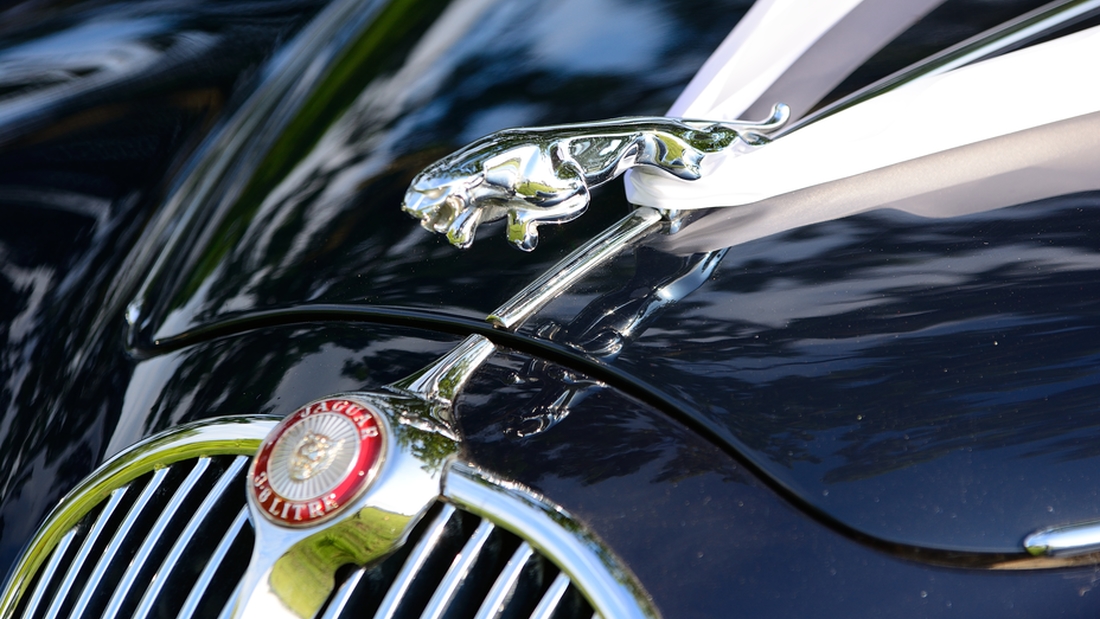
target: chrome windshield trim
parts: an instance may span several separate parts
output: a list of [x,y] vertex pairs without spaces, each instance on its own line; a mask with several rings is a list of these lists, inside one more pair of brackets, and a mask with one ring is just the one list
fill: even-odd
[[598,614],[619,619],[652,618],[660,616],[649,597],[635,579],[615,557],[612,551],[563,510],[518,485],[503,481],[467,463],[455,462],[449,468],[444,478],[443,495],[451,503],[525,539],[534,548],[558,566],[592,605]]

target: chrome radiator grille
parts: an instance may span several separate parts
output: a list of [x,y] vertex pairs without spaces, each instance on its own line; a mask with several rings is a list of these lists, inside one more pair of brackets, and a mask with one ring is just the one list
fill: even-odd
[[234,591],[224,583],[235,583],[244,573],[253,542],[242,490],[248,457],[242,456],[219,456],[186,460],[152,471],[111,492],[107,499],[94,507],[61,539],[35,577],[16,610],[15,616],[29,618],[80,617],[215,617],[226,604]]
[[448,618],[492,619],[517,617],[545,619],[556,618],[591,618],[594,611],[566,575],[523,540],[489,521],[444,503],[436,506],[401,550],[378,565],[356,569],[348,574],[320,614],[326,619],[358,617],[443,619]]
[[[216,456],[181,461],[145,474],[112,492],[63,536],[31,582],[14,616],[30,619],[64,617],[214,617],[225,615],[252,551],[253,535],[242,490],[248,461],[246,456]],[[328,619],[359,617],[447,619],[451,618],[488,619],[517,617],[590,619],[594,614],[591,606],[561,570],[519,537],[487,520],[443,502],[433,507],[400,550],[375,565],[342,571],[340,584],[319,615]]]
[[[0,599],[0,618],[156,617],[161,618],[222,617],[230,615],[252,557],[256,536],[246,499],[247,475],[251,458],[276,421],[257,416],[216,419],[179,427],[138,444],[116,456],[85,480],[54,510],[19,561]],[[657,617],[642,591],[602,545],[564,512],[526,490],[457,461],[451,461],[439,493],[400,546],[364,567],[346,566],[336,572],[336,586],[315,616],[329,618],[505,619],[515,617],[546,619],[592,619],[596,617]]]

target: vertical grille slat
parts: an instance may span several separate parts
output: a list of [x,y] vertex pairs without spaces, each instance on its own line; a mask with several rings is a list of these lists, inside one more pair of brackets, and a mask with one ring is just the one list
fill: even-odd
[[543,596],[535,610],[531,615],[531,619],[551,619],[558,609],[567,590],[571,584],[567,574],[560,573]]
[[97,517],[93,526],[84,540],[76,556],[70,564],[63,580],[53,595],[53,600],[46,614],[46,619],[53,619],[59,616],[63,605],[69,594],[70,590],[96,542],[116,509],[124,497],[127,487],[115,489],[111,494],[111,498]]
[[[15,601],[14,615],[32,619],[115,617],[193,619],[199,617],[231,617],[255,541],[250,512],[244,491],[249,456],[226,454],[179,459],[166,466],[155,464],[120,479],[109,493],[98,486],[96,501],[83,503],[72,524],[29,578],[25,598]],[[467,499],[464,503],[445,496],[431,505],[407,535],[407,540],[370,565],[344,565],[335,574],[338,585],[318,614],[323,619],[371,617],[381,619],[602,619],[571,577],[578,569],[562,562],[542,531],[533,534],[513,521],[516,512],[486,509]],[[564,527],[558,535],[573,533]]]
[[477,529],[462,549],[433,595],[422,615],[422,619],[441,619],[455,598],[459,588],[470,575],[472,570],[495,527],[488,520],[482,520]]
[[232,523],[221,539],[218,545],[204,567],[198,579],[193,586],[178,615],[177,619],[189,619],[193,616],[206,592],[209,585],[232,545],[234,544],[248,522],[248,512],[247,507],[242,507]]
[[452,505],[446,504],[442,509],[410,554],[394,582],[388,591],[375,615],[375,619],[391,619],[395,617],[399,606],[406,598],[415,578],[420,574],[432,551],[442,538],[449,521],[457,511]]
[[241,584],[239,581],[236,587],[235,587],[218,616],[218,619],[231,619],[236,602],[240,594]]
[[[170,578],[173,570],[177,565],[183,552],[192,541],[196,533],[205,520],[205,515],[211,511],[227,489],[241,471],[248,459],[239,455],[228,468],[223,472],[214,488],[208,493],[202,503],[192,516],[153,577],[133,616],[137,619],[143,619],[147,616],[166,581]],[[195,467],[185,484],[177,494],[179,501],[173,496],[173,504],[178,505],[193,488],[210,463],[208,457],[200,460],[204,465]],[[157,526],[149,535],[159,534]],[[166,515],[174,515],[170,505]],[[144,547],[151,548],[152,544],[147,540]]]
[[[447,502],[441,502],[410,535],[408,551],[400,551],[376,564],[348,570],[321,616],[325,619],[348,619],[365,616],[380,619],[525,619],[534,616],[557,619],[589,619],[594,611],[567,575],[526,541],[490,519],[478,516]],[[371,612],[380,598],[377,612]]]
[[41,572],[32,597],[25,610],[24,617],[32,617],[41,603],[53,577],[77,532],[75,528],[65,535],[55,548],[46,566]]
[[117,586],[103,614],[103,619],[114,619],[123,605],[138,575],[152,552],[156,542],[161,536],[171,520],[177,515],[180,506],[190,493],[210,464],[210,458],[199,458],[184,482],[179,486],[145,538]]
[[498,619],[502,616],[506,607],[515,595],[522,575],[524,571],[535,557],[535,553],[527,542],[523,542],[515,551],[507,564],[494,583],[492,588],[479,609],[475,619]]
[[163,468],[156,471],[128,512],[125,519],[116,531],[104,553],[100,558],[84,586],[70,617],[82,617],[98,588],[100,582],[128,535],[133,529],[134,525],[161,485],[168,472],[168,468]]
[[366,568],[357,568],[337,590],[329,602],[322,619],[338,619],[343,616],[344,612],[350,609],[353,597],[366,572]]

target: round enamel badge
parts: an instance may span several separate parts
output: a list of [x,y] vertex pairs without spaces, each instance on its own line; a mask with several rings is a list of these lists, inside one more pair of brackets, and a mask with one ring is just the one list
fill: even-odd
[[312,524],[331,516],[358,497],[371,481],[382,452],[381,425],[377,414],[364,405],[347,400],[335,398],[315,402],[296,411],[281,422],[264,441],[252,463],[250,493],[264,515],[277,523],[291,526]]

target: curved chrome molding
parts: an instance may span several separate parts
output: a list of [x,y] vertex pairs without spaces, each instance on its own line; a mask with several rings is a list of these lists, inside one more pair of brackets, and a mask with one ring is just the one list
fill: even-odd
[[266,416],[240,416],[207,420],[177,427],[142,441],[112,457],[65,497],[47,518],[14,569],[0,600],[0,618],[6,619],[12,616],[19,601],[26,592],[31,581],[50,553],[85,515],[103,501],[107,500],[114,491],[144,474],[183,460],[218,455],[253,455],[262,440],[276,425],[278,418]]
[[1084,523],[1047,528],[1028,535],[1024,540],[1023,544],[1028,553],[1034,556],[1045,556],[1057,558],[1064,558],[1096,553],[1100,550],[1100,521],[1093,521]]
[[446,355],[435,362],[410,376],[391,384],[389,388],[422,400],[426,403],[426,409],[420,418],[429,420],[451,437],[457,439],[457,431],[454,426],[453,411],[453,402],[475,370],[497,350],[492,342],[483,336],[474,334],[467,337]]
[[572,581],[591,603],[598,616],[620,619],[655,618],[660,616],[649,597],[631,574],[618,562],[613,553],[567,513],[520,486],[500,480],[468,464],[456,462],[448,468],[443,485],[443,496],[452,503],[524,538],[530,545],[556,564]]
[[758,122],[721,122],[660,117],[637,117],[545,127],[510,129],[491,134],[432,164],[414,178],[401,206],[405,212],[419,219],[426,229],[446,235],[451,244],[464,249],[473,242],[478,225],[507,217],[506,238],[524,252],[534,249],[538,240],[537,224],[546,223],[561,224],[579,217],[588,207],[591,189],[615,178],[628,169],[640,166],[655,168],[685,180],[700,179],[704,157],[733,148],[738,144],[757,145],[767,141],[767,135],[785,125],[790,113],[786,105],[776,104],[769,119]]

